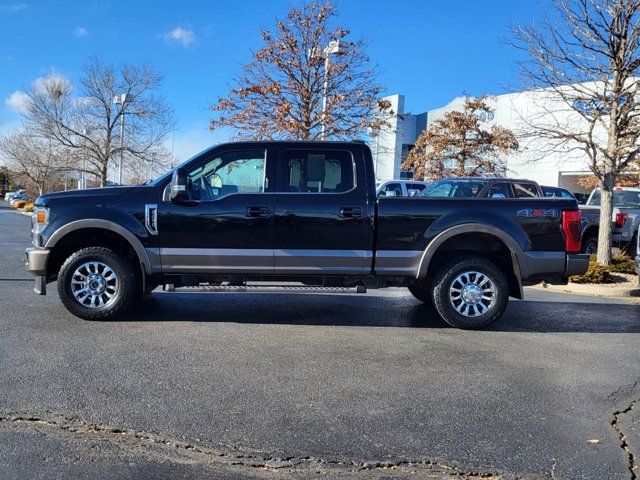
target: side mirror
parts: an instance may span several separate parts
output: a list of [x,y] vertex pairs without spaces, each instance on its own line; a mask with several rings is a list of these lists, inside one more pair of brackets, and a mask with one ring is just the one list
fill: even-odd
[[170,200],[175,203],[190,203],[191,199],[190,194],[188,187],[188,180],[185,170],[178,168],[174,170],[170,187]]

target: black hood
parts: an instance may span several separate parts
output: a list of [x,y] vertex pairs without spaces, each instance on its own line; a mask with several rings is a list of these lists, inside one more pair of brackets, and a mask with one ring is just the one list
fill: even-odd
[[119,197],[130,193],[136,190],[146,188],[142,186],[120,186],[116,187],[94,188],[88,189],[72,190],[49,193],[41,196],[35,201],[36,205],[45,205],[52,201],[76,201],[81,202],[89,199],[93,200],[97,197]]

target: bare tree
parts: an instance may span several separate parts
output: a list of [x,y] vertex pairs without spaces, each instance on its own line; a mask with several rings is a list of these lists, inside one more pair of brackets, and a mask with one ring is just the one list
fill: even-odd
[[586,154],[598,187],[602,188],[597,262],[609,265],[611,257],[612,191],[619,177],[632,169],[640,170],[638,160],[640,149],[640,100],[638,96],[639,80],[635,76],[640,65],[640,0],[557,0],[554,4],[554,19],[547,18],[540,28],[530,27],[518,27],[514,29],[515,45],[527,52],[528,59],[519,64],[525,89],[538,89],[542,99],[539,120],[526,123],[532,135],[563,152],[578,150]]
[[32,132],[74,152],[78,162],[76,169],[99,177],[102,187],[106,184],[109,165],[122,155],[126,157],[129,168],[135,168],[142,164],[165,159],[168,153],[165,147],[165,139],[173,127],[172,112],[162,97],[155,93],[162,83],[162,75],[146,65],[125,65],[116,70],[94,58],[85,67],[79,83],[78,95],[74,95],[71,83],[63,77],[51,76],[33,85],[26,102],[25,126]]
[[35,137],[23,130],[16,130],[0,138],[0,152],[4,158],[15,177],[21,177],[27,180],[32,193],[39,195],[51,191],[53,187],[59,185],[61,178],[73,170],[69,160],[69,152],[67,148],[55,147],[46,139],[39,137]]
[[338,13],[330,1],[311,2],[300,8],[291,8],[285,20],[277,20],[275,31],[262,31],[264,46],[252,54],[253,60],[242,68],[243,72],[236,79],[227,96],[216,101],[211,108],[218,116],[209,123],[211,130],[227,126],[236,129],[238,138],[282,138],[308,140],[323,139],[354,138],[373,127],[379,127],[385,118],[379,112],[390,113],[390,102],[379,98],[382,87],[377,83],[377,73],[365,51],[364,41],[346,42],[349,31],[344,28],[330,26]]
[[414,171],[414,178],[438,179],[448,177],[503,175],[507,168],[501,156],[517,151],[519,147],[516,137],[510,130],[495,124],[489,129],[483,126],[482,118],[493,113],[488,103],[489,97],[474,98],[467,97],[461,109],[449,112],[431,124],[420,136],[403,164],[403,170]]

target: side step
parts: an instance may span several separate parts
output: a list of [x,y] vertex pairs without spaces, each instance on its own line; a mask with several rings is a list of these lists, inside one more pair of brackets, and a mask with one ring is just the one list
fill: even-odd
[[163,287],[163,291],[174,292],[194,293],[201,292],[226,292],[249,293],[275,293],[279,292],[294,293],[328,293],[333,294],[344,293],[348,294],[361,293],[366,293],[366,287],[361,285],[354,287],[335,287],[313,286],[283,285],[246,285],[242,286],[220,285],[206,285],[178,287],[168,284]]

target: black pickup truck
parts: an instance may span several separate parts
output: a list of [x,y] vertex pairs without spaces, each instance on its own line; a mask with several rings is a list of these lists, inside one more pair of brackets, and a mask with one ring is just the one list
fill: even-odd
[[148,185],[71,191],[43,195],[36,202],[33,218],[33,246],[27,249],[27,269],[36,276],[36,293],[45,294],[47,284],[56,281],[60,299],[71,313],[85,319],[106,319],[119,314],[160,285],[176,288],[192,286],[213,289],[296,282],[308,287],[354,288],[359,291],[390,286],[405,286],[421,301],[432,303],[442,318],[452,326],[475,329],[493,323],[504,313],[509,297],[523,298],[522,284],[542,279],[562,281],[587,269],[588,257],[579,253],[581,216],[576,200],[551,198],[377,198],[371,150],[363,142],[269,142],[228,143],[208,149]]

